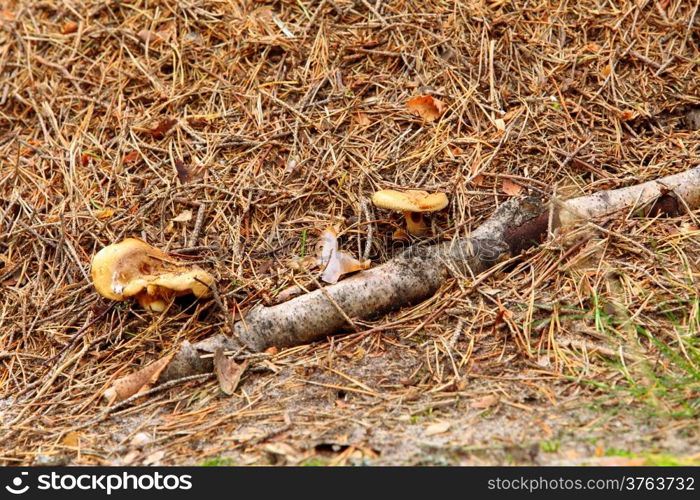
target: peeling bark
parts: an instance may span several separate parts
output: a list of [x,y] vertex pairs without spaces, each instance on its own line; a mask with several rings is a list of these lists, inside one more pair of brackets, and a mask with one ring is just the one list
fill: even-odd
[[[258,306],[250,310],[244,319],[234,324],[235,335],[251,350],[261,351],[271,346],[286,347],[318,340],[350,326],[348,319],[373,317],[424,300],[434,294],[454,271],[474,275],[481,273],[502,259],[540,242],[547,235],[549,220],[549,205],[532,198],[509,200],[498,208],[491,217],[468,237],[437,245],[413,247],[384,264],[357,274],[340,282],[271,307]],[[570,226],[582,221],[602,217],[648,204],[671,193],[685,205],[692,207],[700,205],[700,166],[686,172],[635,186],[602,192],[558,203],[551,216],[553,226]],[[194,345],[185,344],[161,376],[161,381],[213,370],[212,359],[202,359],[199,353],[212,353],[218,346],[230,351],[241,346],[239,342],[222,334],[218,334]]]

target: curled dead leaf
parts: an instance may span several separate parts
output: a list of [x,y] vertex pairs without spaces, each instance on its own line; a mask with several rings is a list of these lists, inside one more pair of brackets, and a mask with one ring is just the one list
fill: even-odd
[[124,164],[128,164],[135,163],[139,158],[139,153],[136,151],[131,151],[125,155],[122,160]]
[[503,115],[503,120],[506,122],[510,121],[513,118],[523,110],[524,109],[520,106],[510,110]]
[[166,41],[170,38],[170,33],[166,30],[159,31],[155,31],[144,29],[138,32],[138,36],[144,44],[146,43],[152,46],[156,46]]
[[366,113],[362,112],[357,112],[353,117],[353,119],[358,125],[363,126],[367,126],[371,124],[372,122],[368,115]]
[[178,120],[174,118],[167,118],[160,121],[157,126],[149,130],[149,131],[153,138],[159,140],[165,137],[165,134],[168,132],[177,124]]
[[140,455],[140,451],[136,450],[132,450],[126,454],[121,460],[121,464],[124,465],[129,465],[133,463]]
[[292,286],[288,287],[283,290],[277,295],[276,299],[276,303],[281,303],[285,302],[306,292],[303,288],[297,285]]
[[510,196],[515,196],[519,195],[522,191],[522,186],[518,184],[507,178],[504,178],[502,182],[502,191],[506,194]]
[[498,397],[491,395],[482,398],[471,403],[471,407],[477,409],[485,409],[490,407],[494,405],[498,402]]
[[157,380],[163,370],[167,365],[175,354],[175,350],[173,352],[132,374],[116,380],[110,388],[106,390],[103,396],[107,401],[110,404],[124,400],[138,393],[147,391]]
[[619,115],[620,120],[624,122],[629,121],[633,119],[637,116],[637,113],[633,110],[628,109],[621,111]]
[[165,450],[159,450],[150,454],[144,459],[143,464],[148,466],[149,465],[160,465],[161,460],[165,457]]
[[115,210],[110,208],[106,208],[94,212],[95,217],[99,219],[108,219],[112,217],[115,213]]
[[338,250],[337,234],[333,227],[328,227],[321,235],[318,247],[317,256],[318,265],[325,266],[321,278],[324,282],[332,284],[337,282],[340,276],[360,270],[367,269],[370,267],[370,261],[360,261],[349,255]]
[[407,107],[410,112],[420,117],[427,122],[432,122],[441,116],[444,112],[446,108],[446,104],[439,100],[429,95],[424,95],[422,96],[418,96],[411,99],[407,102]]
[[451,426],[450,422],[439,422],[441,423],[436,423],[428,426],[425,430],[424,434],[426,437],[441,434],[447,432]]
[[219,346],[214,353],[214,363],[215,371],[219,385],[223,393],[227,395],[233,395],[240,381],[241,377],[247,368],[248,364],[248,359],[241,364],[236,363],[234,360],[225,356],[223,351]]
[[173,222],[187,222],[191,220],[193,216],[193,214],[191,210],[185,210],[172,219]]
[[130,442],[131,445],[137,447],[142,447],[149,444],[153,441],[152,437],[149,433],[145,432],[140,432],[133,436]]
[[62,444],[67,447],[71,447],[74,448],[79,446],[80,442],[80,431],[72,431],[65,436],[62,440]]
[[189,165],[185,164],[183,161],[179,159],[175,161],[175,165],[177,173],[178,178],[182,184],[186,184],[186,183],[191,181],[194,173]]
[[67,22],[63,24],[61,31],[62,31],[62,34],[70,34],[75,33],[78,29],[78,23],[74,21],[67,21]]

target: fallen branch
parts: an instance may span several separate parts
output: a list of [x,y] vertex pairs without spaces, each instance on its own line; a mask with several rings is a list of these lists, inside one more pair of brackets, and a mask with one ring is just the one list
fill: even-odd
[[[651,206],[650,212],[680,213],[683,209],[700,205],[700,166],[685,172],[634,186],[607,191],[552,204],[544,203],[534,198],[512,199],[500,206],[489,219],[467,237],[438,245],[413,247],[384,264],[362,272],[342,281],[271,307],[256,306],[243,319],[234,324],[236,338],[252,350],[261,351],[271,346],[285,347],[311,342],[335,333],[348,326],[347,318],[369,318],[424,300],[434,294],[449,277],[457,273],[475,276],[506,257],[515,255],[544,239],[550,230],[645,206]],[[202,358],[201,353],[212,353],[219,347],[225,350],[235,350],[242,346],[237,340],[218,334],[194,345],[186,343],[164,371],[160,380],[167,380],[212,370],[212,358]]]

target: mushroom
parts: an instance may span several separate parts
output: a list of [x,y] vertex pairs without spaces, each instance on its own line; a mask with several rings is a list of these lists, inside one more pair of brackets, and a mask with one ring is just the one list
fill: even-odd
[[133,297],[146,309],[157,312],[163,311],[167,305],[167,301],[174,297],[192,293],[197,297],[206,297],[210,294],[209,286],[214,283],[214,279],[210,274],[196,266],[189,266],[172,258],[162,251],[137,238],[128,238],[120,242],[103,248],[93,257],[91,273],[94,285],[100,295],[113,300],[122,301]]
[[423,215],[424,212],[429,212],[443,209],[448,203],[447,196],[443,193],[429,193],[425,191],[417,190],[398,191],[394,190],[382,190],[374,193],[372,200],[373,204],[378,207],[402,212],[405,217],[407,226],[408,233],[417,236],[423,236],[427,231],[427,227]]

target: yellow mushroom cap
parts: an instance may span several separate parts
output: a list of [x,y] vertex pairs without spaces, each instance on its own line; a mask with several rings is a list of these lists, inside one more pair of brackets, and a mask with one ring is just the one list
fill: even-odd
[[[209,286],[214,283],[214,278],[207,272],[195,266],[189,266],[170,257],[164,252],[138,239],[130,238],[104,248],[93,256],[91,274],[95,288],[103,296],[110,299],[121,301],[134,296],[145,307],[162,311],[163,298],[191,293],[198,297],[206,297],[209,293]],[[148,307],[151,303],[159,307]]]
[[375,206],[401,212],[429,212],[443,209],[448,203],[448,197],[443,193],[430,193],[420,190],[414,190],[400,191],[388,189],[375,192],[371,200]]
[[105,297],[114,300],[123,300],[134,295],[145,287],[145,283],[135,283],[139,281],[145,281],[144,277],[149,274],[148,270],[142,268],[141,263],[149,259],[149,253],[161,252],[138,239],[128,238],[118,243],[107,246],[102,249],[93,257],[91,272],[93,283],[98,292]]

